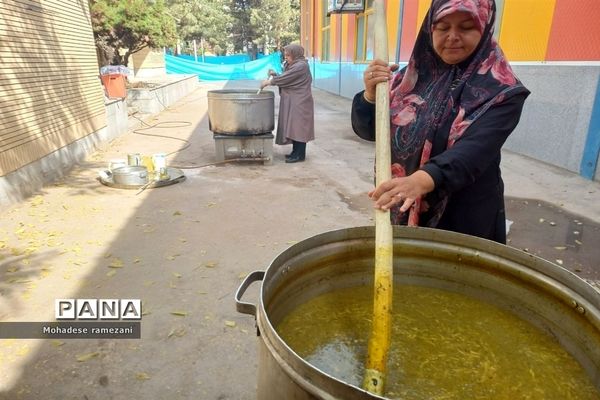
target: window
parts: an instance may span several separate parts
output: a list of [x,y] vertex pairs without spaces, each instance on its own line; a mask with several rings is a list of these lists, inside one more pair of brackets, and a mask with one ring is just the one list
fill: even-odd
[[357,15],[356,22],[357,26],[356,31],[356,42],[355,61],[360,62],[372,61],[374,54],[373,32],[374,28],[374,19],[373,0],[367,0],[366,4],[365,13]]
[[321,1],[321,19],[322,23],[321,32],[321,61],[330,61],[330,50],[331,32],[330,27],[331,25],[330,18],[327,14],[328,10],[328,1]]

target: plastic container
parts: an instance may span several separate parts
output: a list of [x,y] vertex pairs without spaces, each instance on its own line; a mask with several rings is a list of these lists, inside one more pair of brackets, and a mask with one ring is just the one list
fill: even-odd
[[166,162],[167,153],[155,153],[152,157],[155,173],[159,180],[164,180],[169,178]]
[[127,93],[126,88],[126,76],[122,74],[108,74],[104,75],[101,75],[101,80],[106,92],[107,98],[125,98]]

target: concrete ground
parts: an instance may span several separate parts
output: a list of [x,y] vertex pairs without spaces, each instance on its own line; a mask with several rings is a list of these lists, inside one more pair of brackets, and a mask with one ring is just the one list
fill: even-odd
[[[372,211],[366,192],[372,187],[374,146],[355,137],[349,122],[350,101],[315,89],[316,140],[308,145],[306,163],[284,164],[289,147],[275,146],[274,164],[268,167],[254,161],[209,165],[215,161],[214,142],[206,120],[207,90],[222,88],[224,83],[201,83],[201,88],[155,116],[139,116],[153,128],[129,132],[98,150],[62,181],[46,187],[38,195],[4,210],[0,216],[0,321],[52,321],[55,298],[139,298],[143,300],[142,340],[0,340],[0,399],[237,399],[255,399],[258,341],[252,316],[236,313],[233,296],[243,278],[253,270],[264,270],[275,256],[295,242],[332,229],[373,224]],[[556,262],[593,283],[600,279],[600,185],[559,169],[507,152],[503,164],[509,218],[512,222],[509,244]],[[111,160],[133,152],[143,153],[170,152],[169,165],[183,169],[187,180],[173,185],[143,191],[115,189],[98,183],[97,174]],[[229,82],[227,88],[256,88],[259,82]],[[256,302],[259,285],[252,285],[244,299]]]

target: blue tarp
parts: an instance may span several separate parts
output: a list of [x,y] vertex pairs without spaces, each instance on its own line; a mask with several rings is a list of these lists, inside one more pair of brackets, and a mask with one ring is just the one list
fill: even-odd
[[[250,58],[248,54],[232,54],[234,55],[220,56],[205,55],[203,59],[201,55],[197,55],[197,61],[212,64],[236,64],[240,63],[249,62]],[[181,54],[176,56],[183,59],[192,61],[196,61],[196,57],[192,55],[185,54]],[[265,55],[261,53],[257,53],[256,58],[259,59],[269,57],[269,55],[265,56]],[[173,55],[171,52],[167,51],[167,54]]]
[[165,54],[166,73],[170,74],[197,74],[200,80],[260,80],[268,78],[268,70],[272,69],[280,73],[282,73],[280,53],[274,53],[257,60],[232,64],[219,64],[195,62],[193,56],[189,59],[186,57],[178,57]]
[[[251,58],[246,54],[233,54],[235,55],[221,56],[204,56],[204,60],[201,55],[197,55],[198,62],[202,62],[212,64],[235,64],[249,62]],[[179,55],[176,57],[190,61],[195,61],[195,57],[192,55]]]

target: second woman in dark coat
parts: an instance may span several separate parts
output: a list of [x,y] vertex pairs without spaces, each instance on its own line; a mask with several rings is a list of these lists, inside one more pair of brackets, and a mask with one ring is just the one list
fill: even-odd
[[273,72],[268,80],[264,80],[261,84],[261,88],[271,85],[279,86],[280,101],[276,140],[276,144],[283,145],[292,143],[293,149],[291,153],[286,156],[286,163],[300,162],[305,160],[307,142],[314,140],[314,104],[311,90],[312,78],[308,64],[304,56],[304,50],[300,45],[292,44],[284,47],[285,68],[282,74],[277,75]]

